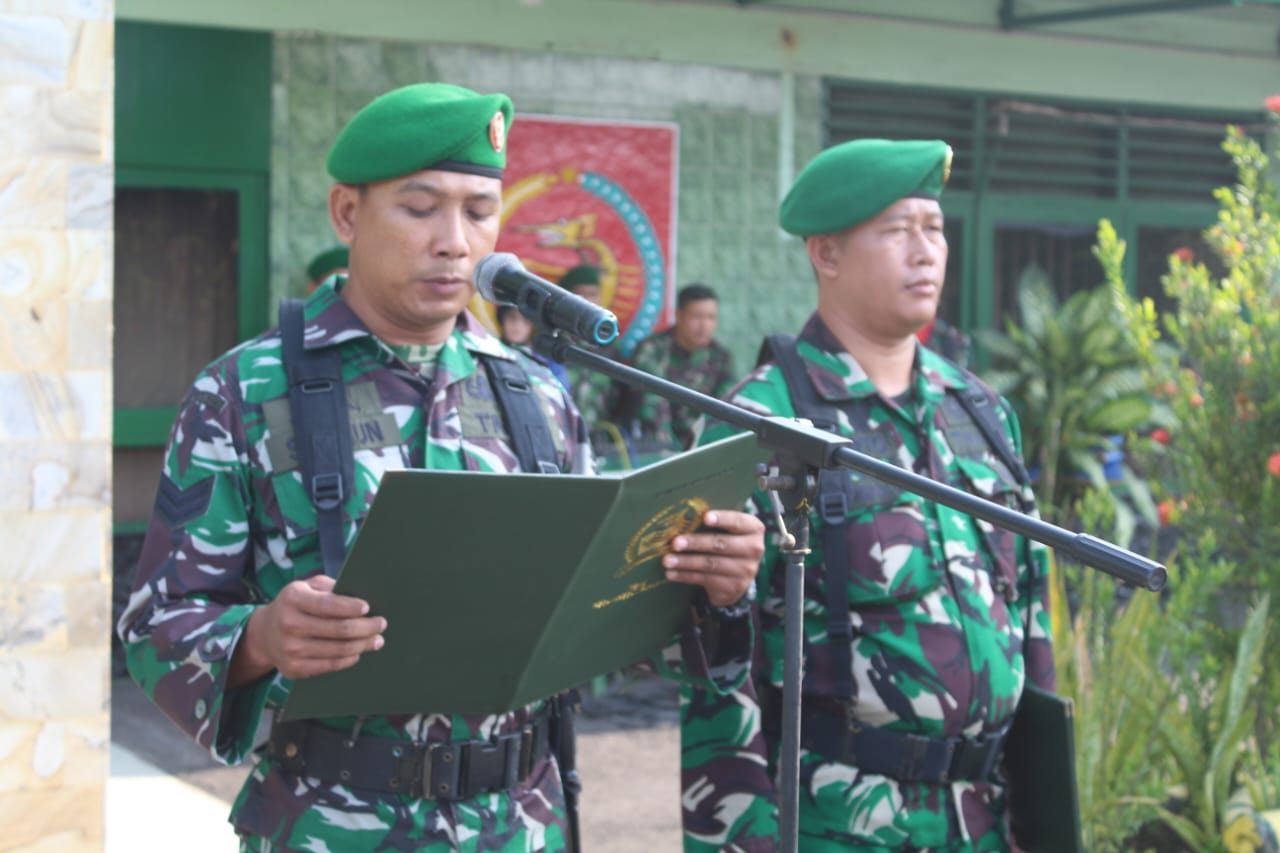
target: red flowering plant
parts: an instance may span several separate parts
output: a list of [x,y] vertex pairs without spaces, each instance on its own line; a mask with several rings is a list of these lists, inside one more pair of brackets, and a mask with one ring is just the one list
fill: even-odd
[[[1163,284],[1175,307],[1158,317],[1151,300],[1134,300],[1123,276],[1124,244],[1107,221],[1100,225],[1096,250],[1131,340],[1144,361],[1148,387],[1174,414],[1167,446],[1153,436],[1152,447],[1160,454],[1156,487],[1162,519],[1183,532],[1176,552],[1167,558],[1172,579],[1162,617],[1148,631],[1145,651],[1179,687],[1168,701],[1181,710],[1152,729],[1171,761],[1152,770],[1190,793],[1182,816],[1161,816],[1194,849],[1208,849],[1189,840],[1221,837],[1229,788],[1248,778],[1280,779],[1273,760],[1280,748],[1280,667],[1248,668],[1258,680],[1256,700],[1266,711],[1247,723],[1225,721],[1219,713],[1246,689],[1236,683],[1247,634],[1262,646],[1260,660],[1280,659],[1280,631],[1266,631],[1265,594],[1280,587],[1280,410],[1280,205],[1271,158],[1240,128],[1229,128],[1223,146],[1235,163],[1237,182],[1214,193],[1219,205],[1217,221],[1203,236],[1225,272],[1216,276],[1190,253],[1172,252]],[[1193,732],[1173,719],[1200,721]],[[1267,107],[1280,114],[1279,95]]]
[[[1260,589],[1280,586],[1280,562],[1272,558],[1280,549],[1280,491],[1268,466],[1280,434],[1280,299],[1280,205],[1266,153],[1239,128],[1230,128],[1223,146],[1237,167],[1238,183],[1215,191],[1220,207],[1217,223],[1205,232],[1205,239],[1227,272],[1218,279],[1189,250],[1172,252],[1163,285],[1177,307],[1163,317],[1156,317],[1151,302],[1137,303],[1129,297],[1121,266],[1125,247],[1107,222],[1100,227],[1097,251],[1137,346],[1146,359],[1149,387],[1168,404],[1177,420],[1167,435],[1151,435],[1157,444],[1167,444],[1165,493],[1187,507],[1178,517],[1192,541],[1212,530],[1223,553],[1243,561],[1241,584]],[[1268,99],[1268,108],[1280,108],[1280,95]]]

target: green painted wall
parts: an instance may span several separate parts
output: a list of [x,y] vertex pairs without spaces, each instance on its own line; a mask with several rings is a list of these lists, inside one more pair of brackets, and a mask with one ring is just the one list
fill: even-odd
[[[641,60],[610,60],[579,56],[461,46],[345,39],[331,36],[279,34],[274,47],[271,249],[273,298],[302,292],[306,260],[334,241],[325,210],[329,181],[322,164],[341,124],[369,100],[393,87],[427,79],[441,79],[480,90],[508,92],[520,113],[674,122],[679,125],[679,193],[676,282],[704,281],[722,292],[722,338],[744,368],[750,364],[764,331],[797,327],[813,307],[813,284],[801,245],[775,228],[779,192],[780,122],[783,88],[779,75]],[[816,78],[804,77],[796,84],[796,126],[793,169],[820,149],[821,92]]]

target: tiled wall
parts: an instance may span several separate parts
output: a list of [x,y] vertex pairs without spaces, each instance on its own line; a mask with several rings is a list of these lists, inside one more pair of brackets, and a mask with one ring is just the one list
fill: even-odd
[[109,545],[111,406],[113,7],[111,0],[0,0],[0,851],[91,851],[103,847],[104,789],[108,773]]
[[[721,336],[745,371],[753,358],[761,335],[769,331],[797,330],[816,300],[811,274],[800,244],[777,230],[779,122],[784,88],[778,75],[690,65],[460,46],[352,40],[320,35],[280,34],[276,36],[274,69],[271,243],[272,300],[302,291],[306,260],[334,241],[327,219],[324,158],[340,126],[373,97],[399,85],[440,79],[479,90],[508,92],[520,113],[678,122],[680,129],[677,282],[704,281],[722,293]],[[820,148],[820,90],[817,78],[801,77],[796,82],[794,149],[798,168]]]

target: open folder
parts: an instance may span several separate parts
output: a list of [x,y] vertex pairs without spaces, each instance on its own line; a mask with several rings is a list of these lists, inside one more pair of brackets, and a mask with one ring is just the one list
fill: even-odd
[[387,617],[386,645],[348,669],[294,682],[282,713],[283,719],[363,714],[442,713],[496,713],[522,706],[654,654],[670,643],[695,594],[696,587],[667,581],[659,559],[675,534],[697,530],[707,508],[741,509],[755,485],[756,465],[770,457],[750,433],[728,438],[619,476],[559,476],[414,470],[387,472],[338,578],[334,591],[368,600],[372,614]]

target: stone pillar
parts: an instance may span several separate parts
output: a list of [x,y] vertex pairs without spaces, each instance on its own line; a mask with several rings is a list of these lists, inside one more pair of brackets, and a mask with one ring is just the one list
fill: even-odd
[[102,850],[109,748],[111,363],[114,61],[112,0],[0,0],[0,851],[76,853]]

